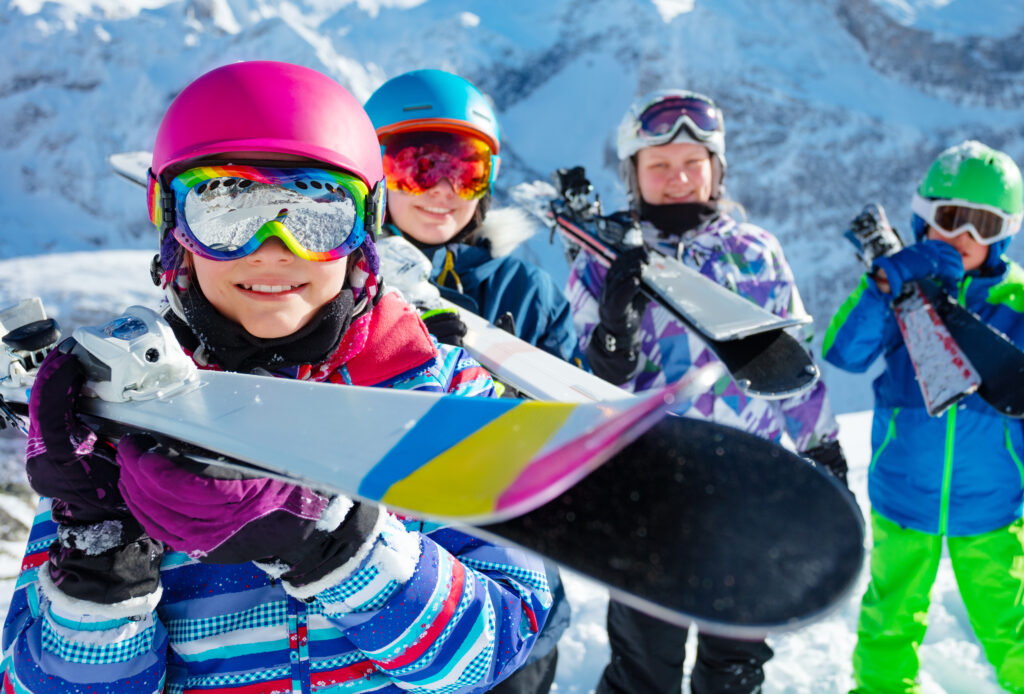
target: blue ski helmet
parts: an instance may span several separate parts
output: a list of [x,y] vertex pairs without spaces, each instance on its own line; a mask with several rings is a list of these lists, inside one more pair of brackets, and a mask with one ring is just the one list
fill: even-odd
[[499,167],[500,129],[497,116],[487,97],[469,81],[452,73],[434,69],[423,69],[408,72],[390,79],[378,88],[364,106],[380,138],[399,132],[422,131],[443,131],[475,135],[486,141],[492,150],[491,177],[492,186]]

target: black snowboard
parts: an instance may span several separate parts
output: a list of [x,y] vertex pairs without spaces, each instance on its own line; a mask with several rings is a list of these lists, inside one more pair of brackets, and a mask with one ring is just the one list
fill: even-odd
[[731,428],[678,417],[669,417],[566,493],[541,508],[513,520],[480,528],[480,533],[536,551],[568,569],[584,574],[608,587],[613,597],[665,620],[682,625],[694,622],[706,631],[730,636],[753,637],[801,626],[826,614],[850,593],[864,561],[864,521],[852,495],[828,473],[809,462],[758,437]]

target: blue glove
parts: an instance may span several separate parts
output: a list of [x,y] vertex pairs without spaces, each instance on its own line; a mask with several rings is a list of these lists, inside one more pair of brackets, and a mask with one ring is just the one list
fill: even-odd
[[891,256],[876,259],[872,269],[884,271],[893,296],[899,296],[905,283],[930,277],[935,277],[948,289],[955,285],[964,275],[964,269],[959,252],[951,245],[939,240],[925,240],[907,247]]

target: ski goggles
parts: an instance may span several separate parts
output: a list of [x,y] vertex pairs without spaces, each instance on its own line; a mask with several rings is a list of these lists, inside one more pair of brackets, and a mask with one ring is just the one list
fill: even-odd
[[[377,200],[383,187],[372,197],[366,185],[359,177],[344,172],[317,168],[271,168],[260,166],[226,164],[194,167],[171,179],[169,186],[173,203],[175,238],[187,249],[205,258],[215,260],[233,260],[250,254],[269,238],[278,237],[295,256],[312,261],[331,261],[346,256],[361,245],[367,233],[367,207],[369,203],[371,217],[382,202]],[[170,211],[162,208],[158,182],[151,175],[149,199],[151,221],[162,227],[162,217]]]
[[929,199],[915,194],[912,204],[912,210],[941,235],[947,238],[953,238],[967,231],[978,244],[991,245],[1011,236],[1019,231],[1023,214],[1011,215],[996,207],[961,200]]
[[641,112],[637,120],[639,137],[643,138],[652,147],[670,142],[684,125],[695,138],[704,141],[708,140],[716,133],[722,130],[721,115],[716,105],[709,100],[698,96],[669,95],[661,97],[645,107]]
[[475,200],[484,196],[491,186],[496,171],[492,159],[492,151],[486,142],[479,138],[464,134],[439,131],[413,131],[386,136],[382,142],[384,172],[390,189],[417,195],[422,194],[436,185],[443,179],[447,179],[458,196],[467,200]]

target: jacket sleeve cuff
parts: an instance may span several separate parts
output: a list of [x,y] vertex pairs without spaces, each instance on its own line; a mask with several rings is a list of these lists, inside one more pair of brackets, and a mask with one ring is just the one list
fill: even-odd
[[419,534],[409,531],[393,514],[381,512],[374,529],[362,544],[346,562],[320,579],[311,583],[297,586],[283,580],[282,585],[286,592],[300,600],[321,602],[326,614],[339,614],[358,611],[367,605],[380,603],[399,586],[410,580],[419,561],[421,551]]

